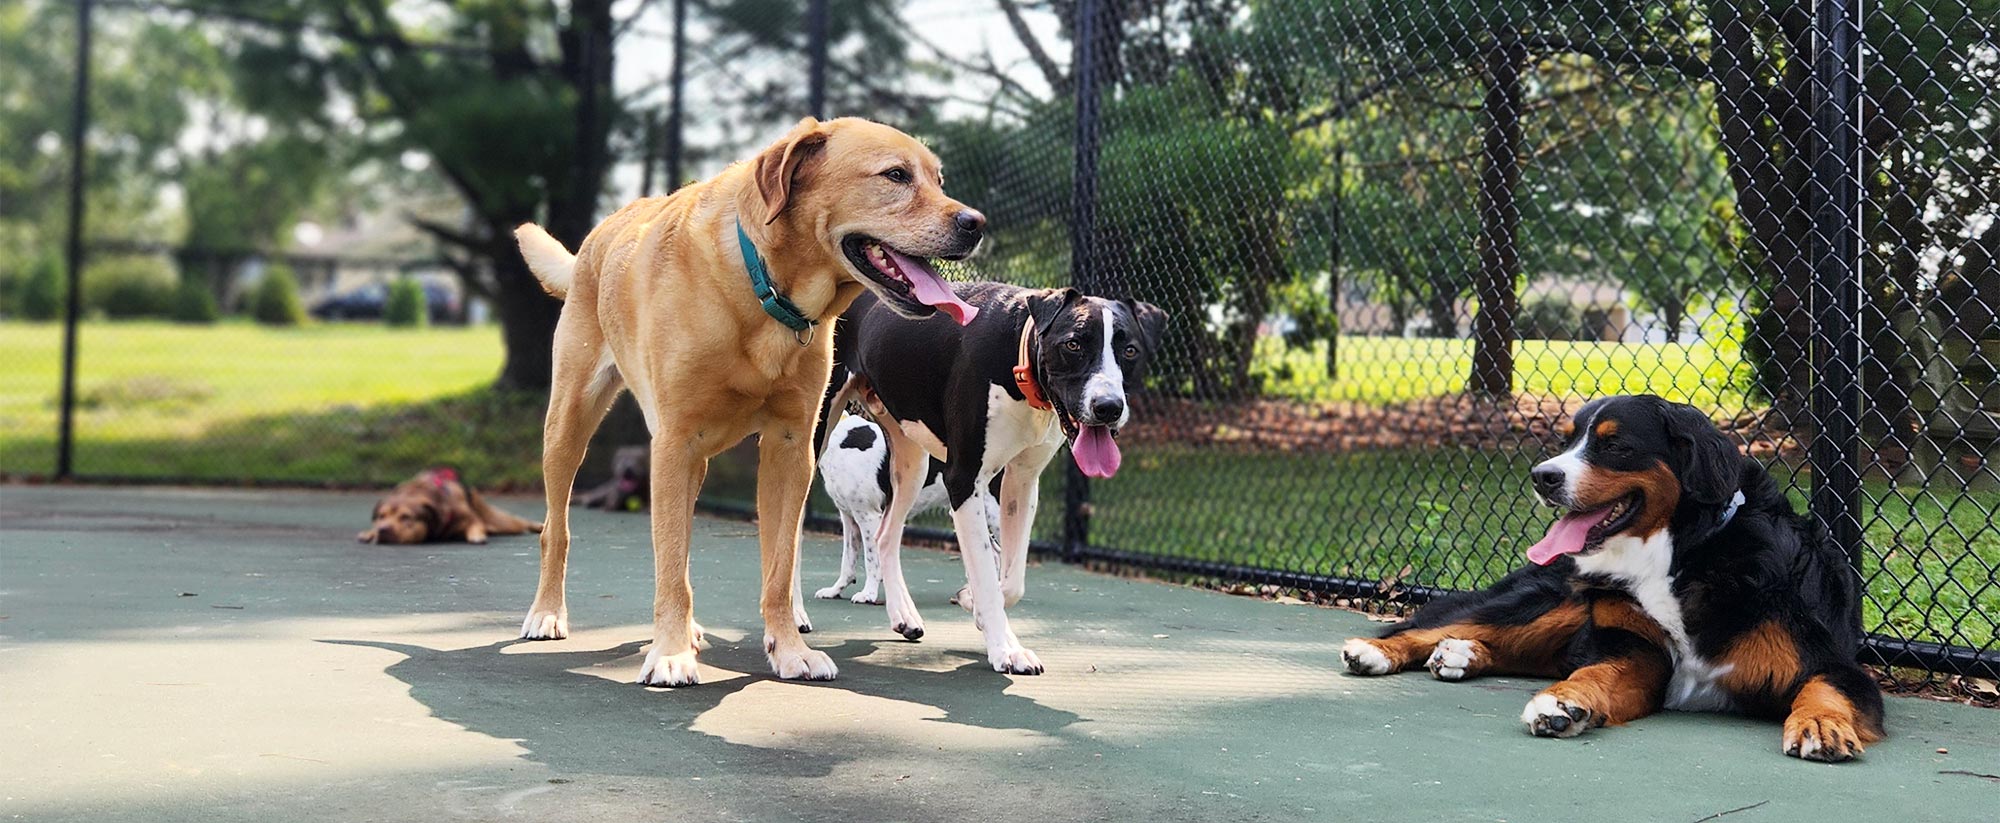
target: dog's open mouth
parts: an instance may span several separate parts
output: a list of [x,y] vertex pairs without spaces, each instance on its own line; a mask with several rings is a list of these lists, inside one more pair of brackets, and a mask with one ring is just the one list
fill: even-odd
[[1122,462],[1122,455],[1116,440],[1119,429],[1106,425],[1080,425],[1060,402],[1051,397],[1051,404],[1054,408],[1059,425],[1070,444],[1072,455],[1080,471],[1089,478],[1108,478],[1114,476]]
[[1563,515],[1552,525],[1543,539],[1528,549],[1527,558],[1536,565],[1547,565],[1562,555],[1586,555],[1602,548],[1605,539],[1622,531],[1632,523],[1643,502],[1642,496],[1635,492],[1605,506],[1586,511],[1573,511]]
[[855,269],[878,285],[877,293],[899,304],[900,313],[917,317],[926,316],[934,311],[942,311],[961,326],[969,323],[979,313],[977,308],[960,300],[948,284],[927,261],[907,255],[876,239],[856,234],[845,237],[842,242],[843,251]]

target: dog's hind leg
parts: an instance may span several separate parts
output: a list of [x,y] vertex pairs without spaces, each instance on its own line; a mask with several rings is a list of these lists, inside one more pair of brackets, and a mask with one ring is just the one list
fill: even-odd
[[[893,489],[890,504],[876,535],[874,561],[878,564],[885,604],[892,629],[910,641],[923,637],[923,625],[902,573],[899,555],[907,519],[926,478],[929,457],[920,446],[903,434],[896,422],[885,418],[881,427],[887,437]],[[870,588],[864,587],[863,594],[870,593]]]
[[877,548],[879,537],[885,523],[884,513],[870,511],[859,516],[857,523],[860,535],[860,548],[862,559],[862,588],[850,599],[856,604],[882,605],[884,600],[881,594],[882,580],[882,566]]
[[565,639],[568,633],[565,582],[570,535],[567,523],[572,486],[590,437],[623,386],[604,349],[601,331],[587,306],[574,302],[566,304],[556,337],[555,362],[544,432],[543,475],[548,519],[542,531],[540,568],[535,599],[523,623],[520,636],[529,640]]
[[821,599],[835,599],[840,597],[845,587],[854,582],[854,569],[857,556],[860,552],[862,539],[859,527],[852,515],[843,511],[839,514],[842,525],[842,551],[838,574],[834,582],[831,586],[817,590],[814,597]]
[[512,535],[541,531],[545,524],[517,516],[493,506],[477,493],[469,488],[466,491],[469,506],[485,529],[486,533],[493,535]]

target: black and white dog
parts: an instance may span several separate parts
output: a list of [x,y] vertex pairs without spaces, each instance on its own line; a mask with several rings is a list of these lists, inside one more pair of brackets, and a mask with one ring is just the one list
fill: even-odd
[[[878,426],[861,416],[848,415],[831,429],[818,469],[823,487],[839,512],[842,526],[842,557],[834,583],[813,593],[818,599],[837,599],[857,578],[857,570],[865,575],[864,585],[851,599],[853,603],[882,605],[880,563],[874,546],[893,494],[887,440]],[[946,508],[948,497],[943,483],[944,462],[931,459],[923,483],[909,513],[914,516]],[[999,509],[995,498],[998,482],[992,482],[983,498],[992,539],[988,544],[991,553],[998,557]]]
[[1145,365],[1160,343],[1168,316],[1152,304],[1084,296],[1073,289],[1032,290],[993,282],[953,285],[958,297],[980,310],[963,328],[948,319],[905,319],[867,294],[856,300],[837,327],[834,375],[821,421],[856,397],[875,415],[888,441],[892,494],[875,544],[891,628],[910,639],[920,638],[924,629],[903,577],[898,555],[906,519],[924,483],[928,458],[944,460],[943,482],[960,546],[982,546],[991,538],[979,490],[998,474],[1001,554],[997,568],[987,551],[962,551],[968,584],[963,596],[985,638],[989,662],[996,671],[1037,675],[1044,667],[1013,633],[1004,610],[1024,594],[1028,531],[1035,515],[1040,474],[1066,440],[1083,474],[1109,478],[1122,460],[1115,436],[1131,415],[1126,395],[1138,388]]

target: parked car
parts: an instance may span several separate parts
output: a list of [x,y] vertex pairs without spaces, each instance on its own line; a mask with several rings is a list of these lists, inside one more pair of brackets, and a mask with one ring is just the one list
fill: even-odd
[[[324,320],[378,320],[383,317],[388,295],[388,285],[383,283],[369,283],[341,293],[334,294],[315,303],[309,311],[314,317]],[[442,283],[429,280],[419,280],[425,294],[430,322],[435,323],[459,323],[464,321],[465,316],[463,303],[458,295]]]

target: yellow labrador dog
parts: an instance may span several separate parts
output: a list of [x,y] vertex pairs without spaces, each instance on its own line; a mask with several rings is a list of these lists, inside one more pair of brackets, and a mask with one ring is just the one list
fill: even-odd
[[832,679],[837,670],[829,655],[806,647],[794,614],[795,567],[803,508],[814,473],[813,432],[830,371],[833,341],[830,324],[865,288],[911,318],[945,312],[963,324],[978,311],[958,299],[925,258],[959,259],[974,252],[982,237],[985,217],[943,193],[940,160],[917,140],[893,128],[852,117],[820,122],[808,117],[753,159],[666,197],[635,200],[595,228],[574,256],[538,226],[522,225],[516,235],[530,268],[551,293],[566,300],[555,334],[552,392],[545,423],[543,467],[548,510],[537,593],[521,630],[525,639],[560,639],[568,634],[565,588],[568,497],[588,440],[619,390],[632,390],[651,430],[651,517],[656,581],[652,643],[637,681],[644,685],[679,686],[699,683],[688,559],[693,508],[710,458],[752,433],[759,435],[758,492],[765,650],[774,672],[783,679]]

